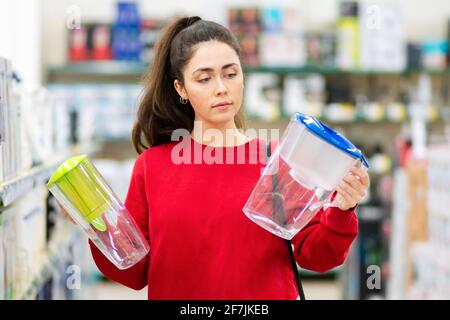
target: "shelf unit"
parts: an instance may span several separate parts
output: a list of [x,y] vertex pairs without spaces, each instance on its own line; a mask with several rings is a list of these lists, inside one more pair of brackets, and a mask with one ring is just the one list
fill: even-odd
[[[46,69],[48,83],[71,83],[80,82],[84,83],[99,82],[138,82],[149,68],[151,64],[135,61],[94,61],[70,63],[63,65],[48,66]],[[270,73],[275,74],[280,76],[317,74],[325,76],[337,76],[374,77],[399,77],[423,74],[448,78],[450,75],[450,68],[440,70],[426,69],[418,69],[410,68],[399,71],[367,70],[358,69],[350,70],[341,69],[335,66],[311,64],[299,66],[262,66],[252,67],[244,66],[243,70],[245,74]],[[343,120],[329,118],[323,115],[316,118],[337,125],[343,125],[356,123],[379,124],[402,124],[410,120],[407,116],[405,119],[391,119],[386,116],[380,119],[375,120],[366,118],[364,115],[356,114],[354,117]],[[281,114],[280,118],[275,121],[286,122],[290,119]],[[257,118],[252,118],[251,114],[246,116],[249,121],[261,121]],[[439,115],[439,117],[448,118],[450,115]],[[120,137],[114,139],[120,141],[124,140]],[[262,120],[268,122],[272,121]]]
[[78,145],[62,152],[46,162],[29,170],[10,180],[0,183],[0,207],[5,207],[10,205],[18,198],[36,186],[45,182],[49,179],[51,175],[64,160],[72,155],[79,153],[84,153],[89,154],[93,153],[97,150],[98,146],[94,144],[88,145]]

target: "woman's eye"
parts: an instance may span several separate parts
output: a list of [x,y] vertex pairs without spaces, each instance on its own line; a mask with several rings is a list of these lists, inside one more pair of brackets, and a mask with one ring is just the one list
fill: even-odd
[[199,80],[198,81],[198,82],[203,83],[207,82],[209,79],[210,78],[204,78]]
[[231,74],[227,74],[226,77],[231,78],[235,77],[237,74],[235,73],[229,73]]

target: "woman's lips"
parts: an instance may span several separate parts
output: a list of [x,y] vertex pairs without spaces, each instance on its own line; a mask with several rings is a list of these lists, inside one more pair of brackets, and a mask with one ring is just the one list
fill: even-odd
[[232,103],[230,102],[224,102],[213,106],[213,108],[222,109],[220,110],[228,108]]

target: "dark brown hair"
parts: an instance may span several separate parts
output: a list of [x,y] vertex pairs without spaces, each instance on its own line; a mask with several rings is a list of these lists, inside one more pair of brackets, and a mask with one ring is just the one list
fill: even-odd
[[[132,138],[133,146],[140,155],[147,148],[170,142],[172,132],[177,129],[185,129],[191,132],[194,124],[195,113],[189,101],[186,105],[180,103],[179,95],[174,87],[175,78],[183,85],[183,70],[193,55],[193,48],[196,44],[212,40],[216,40],[228,44],[240,56],[240,47],[236,38],[229,29],[215,22],[203,20],[198,16],[177,18],[163,28],[155,48],[154,59],[148,73],[144,79],[144,90],[138,107],[137,118],[132,131]],[[235,123],[238,128],[244,128],[244,118],[242,108],[235,117]]]

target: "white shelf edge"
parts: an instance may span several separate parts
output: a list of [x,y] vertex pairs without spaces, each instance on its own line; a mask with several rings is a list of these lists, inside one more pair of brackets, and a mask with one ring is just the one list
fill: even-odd
[[76,145],[67,150],[62,152],[47,162],[39,166],[33,168],[10,180],[0,183],[0,207],[5,207],[13,203],[17,199],[28,191],[31,190],[38,185],[45,182],[62,162],[72,155],[79,153],[83,153],[90,154],[96,151],[98,147],[96,144],[90,144],[88,145]]

